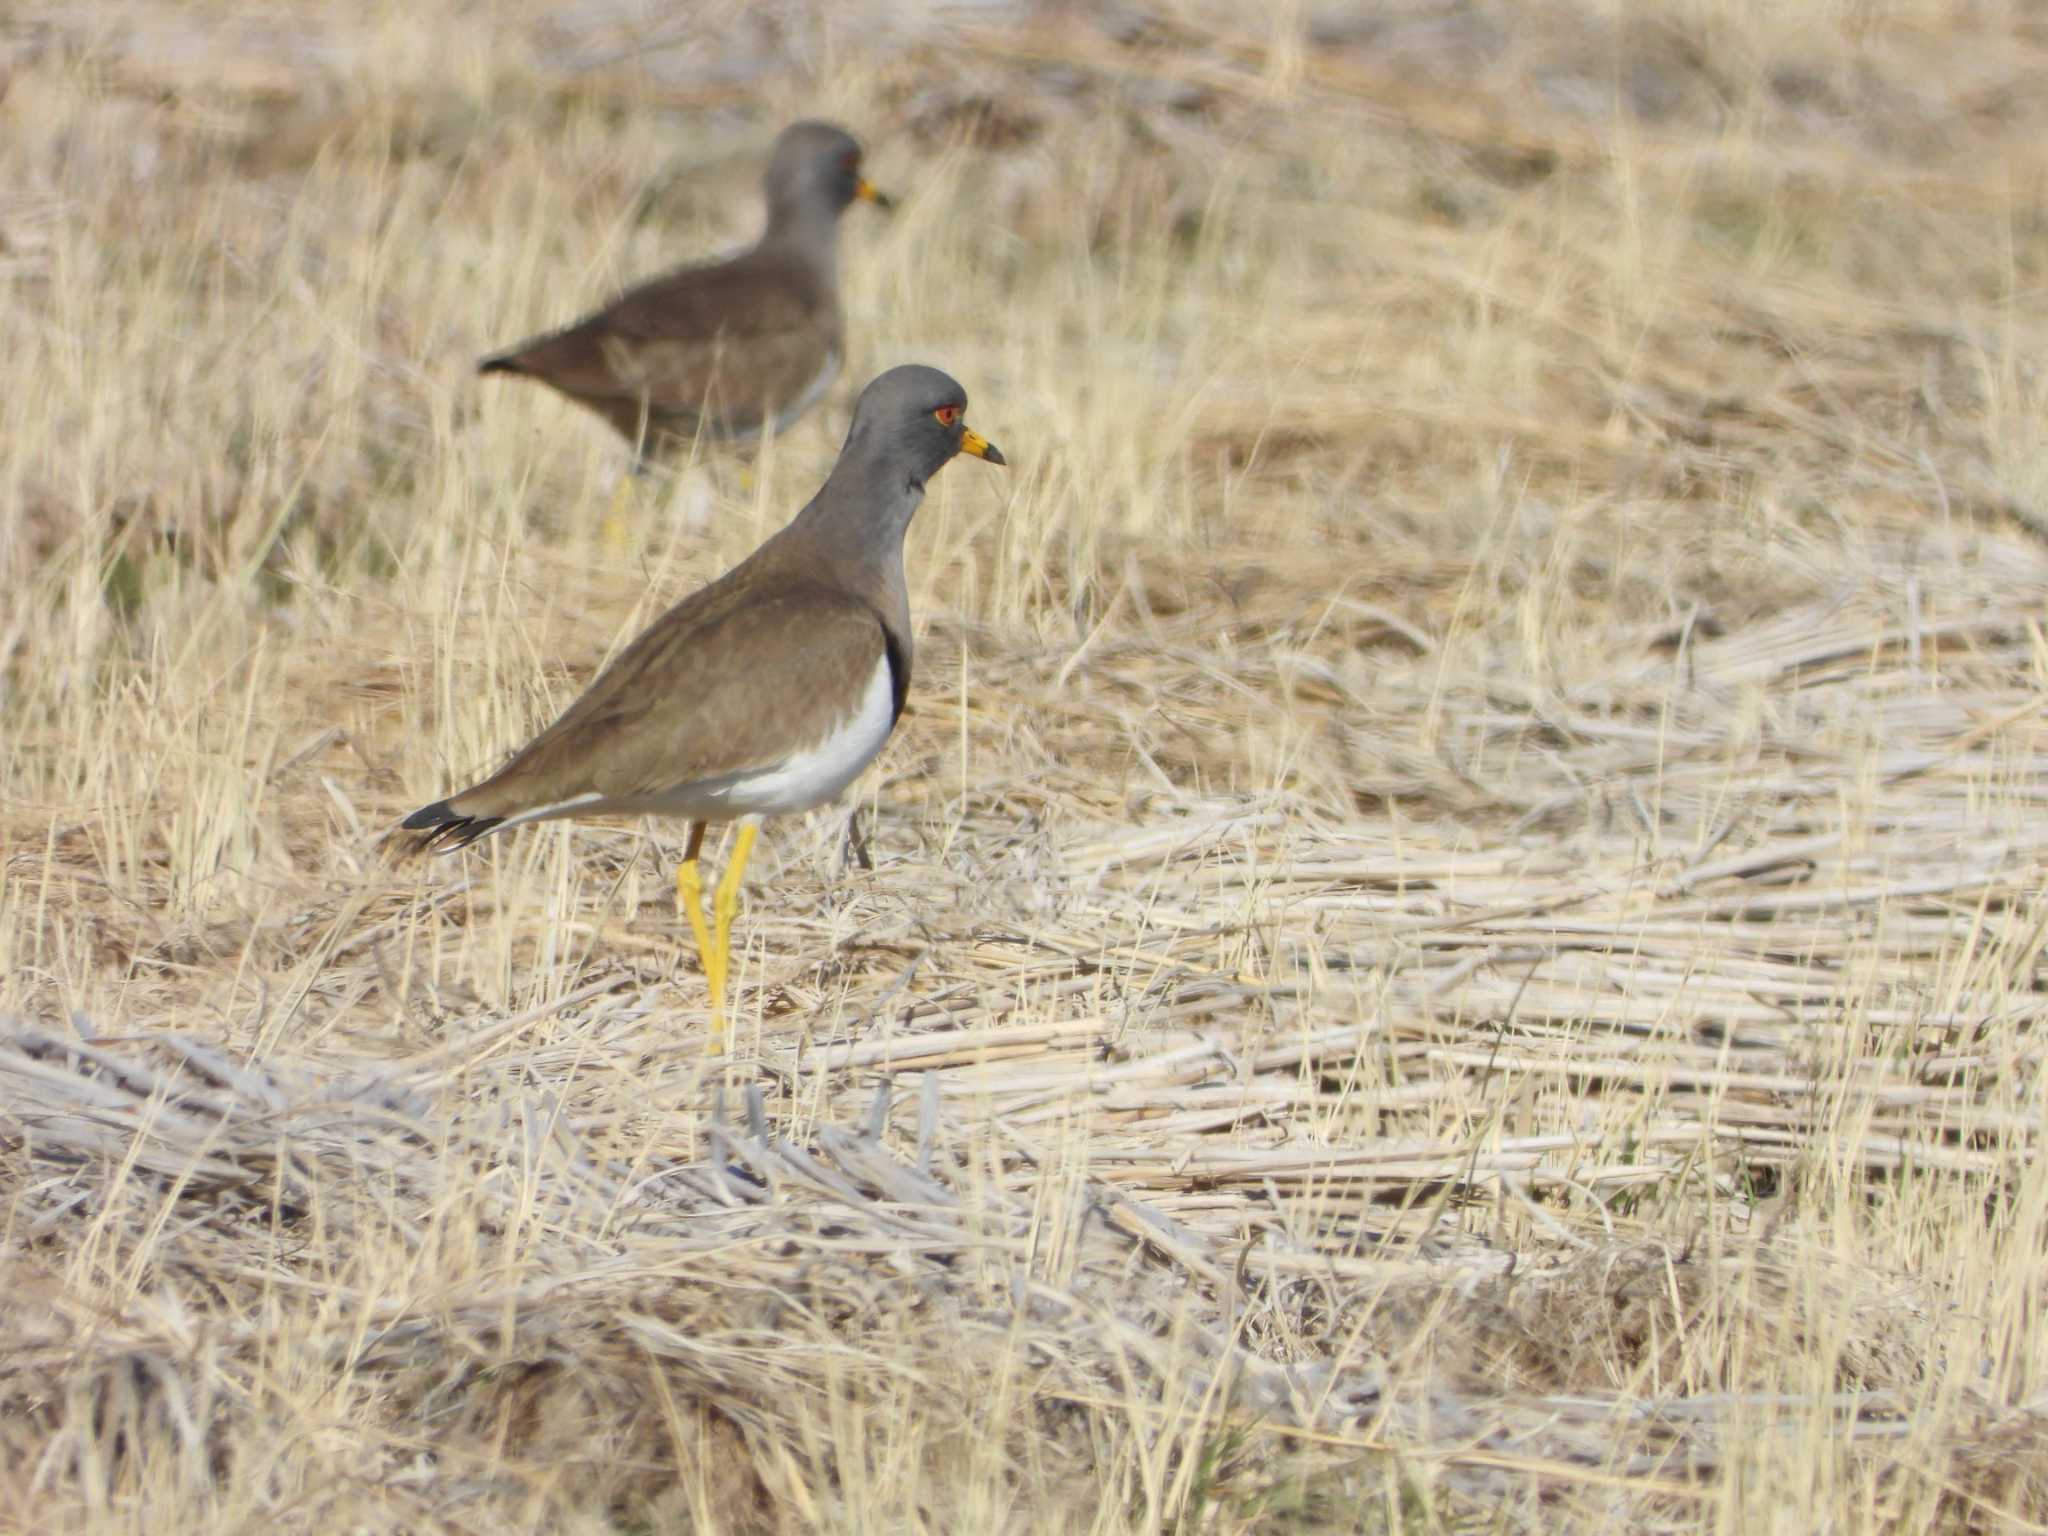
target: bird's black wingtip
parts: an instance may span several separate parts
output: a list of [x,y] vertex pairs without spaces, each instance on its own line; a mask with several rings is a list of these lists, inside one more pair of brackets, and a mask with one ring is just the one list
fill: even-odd
[[405,830],[419,830],[442,827],[453,821],[464,820],[454,811],[446,799],[424,807],[409,815],[401,824]]
[[513,373],[520,371],[515,354],[501,353],[482,358],[477,365],[477,371],[480,375],[500,372]]
[[449,801],[443,800],[417,810],[400,823],[404,830],[422,832],[418,845],[422,850],[450,851],[466,846],[491,832],[501,824],[504,818],[466,816],[454,810]]

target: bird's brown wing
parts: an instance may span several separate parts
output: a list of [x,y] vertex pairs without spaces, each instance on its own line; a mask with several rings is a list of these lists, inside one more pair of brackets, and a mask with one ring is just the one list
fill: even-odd
[[[747,573],[744,566],[676,606],[636,639],[562,715],[495,775],[447,803],[464,818],[507,818],[592,795],[631,805],[684,785],[772,767],[828,736],[851,715],[891,644],[881,616],[872,606],[841,590],[784,578],[766,586],[731,578]],[[900,706],[905,677],[894,678]]]
[[604,415],[629,436],[638,432],[643,405],[653,425],[692,427],[700,416],[731,432],[749,432],[809,389],[840,346],[840,317],[833,295],[805,268],[753,252],[717,266],[684,269],[640,284],[603,309],[567,327],[487,359],[484,368],[529,374]]

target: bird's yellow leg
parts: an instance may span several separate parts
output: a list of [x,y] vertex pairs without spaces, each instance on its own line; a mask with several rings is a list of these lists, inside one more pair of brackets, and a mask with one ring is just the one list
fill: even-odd
[[722,1004],[724,973],[723,957],[716,954],[703,909],[703,886],[698,860],[705,829],[703,823],[692,823],[686,857],[678,866],[676,881],[676,903],[678,914],[688,920],[700,957],[704,964],[710,989],[712,1016],[711,1048],[714,1053],[722,1048],[723,1027]]
[[604,547],[614,555],[624,551],[629,541],[631,527],[628,516],[634,500],[634,475],[630,472],[621,476],[600,526]]
[[[725,1025],[722,1006],[723,984],[729,969],[731,932],[738,911],[740,886],[758,829],[755,821],[749,820],[740,824],[726,868],[718,885],[714,901],[715,932],[712,951],[716,956],[713,986],[712,1052],[721,1052],[725,1045]],[[712,972],[712,963],[707,963],[707,974]]]
[[[636,498],[635,486],[645,466],[645,456],[651,437],[651,423],[646,403],[643,399],[637,433],[634,437],[632,461],[615,488],[608,510],[601,524],[601,534],[605,549],[614,554],[622,554],[629,544],[630,528],[627,515]],[[695,835],[701,839],[701,828]]]

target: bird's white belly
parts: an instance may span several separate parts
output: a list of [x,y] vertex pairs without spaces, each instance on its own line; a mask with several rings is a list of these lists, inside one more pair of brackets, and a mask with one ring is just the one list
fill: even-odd
[[890,664],[886,653],[880,656],[856,709],[830,735],[766,768],[682,786],[663,797],[660,812],[698,819],[718,820],[784,814],[808,809],[838,796],[878,754],[893,728],[894,695]]

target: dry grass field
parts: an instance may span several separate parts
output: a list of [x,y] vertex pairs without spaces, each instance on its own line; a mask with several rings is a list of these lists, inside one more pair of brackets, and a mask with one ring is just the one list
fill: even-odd
[[[0,1527],[51,1532],[2004,1531],[2048,1528],[2048,958],[2048,16],[2016,3],[1686,0],[833,4],[24,0],[0,24]],[[680,825],[549,824],[431,860],[389,835],[398,817],[495,764],[663,606],[747,553],[820,483],[861,381],[912,359],[954,372],[1012,468],[949,467],[909,534],[919,670],[902,727],[843,804],[765,829],[737,935],[734,1056],[706,1060],[707,991],[670,904]],[[820,409],[754,458],[726,450],[639,483],[623,536],[604,516],[627,456],[594,418],[472,362],[664,265],[751,239],[767,142],[802,114],[849,124],[900,210],[847,216],[849,367]]]

